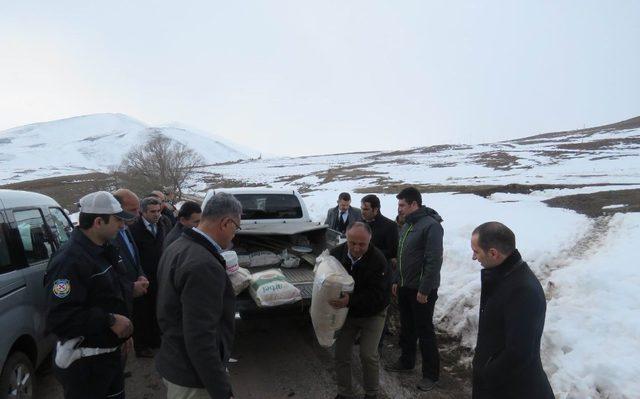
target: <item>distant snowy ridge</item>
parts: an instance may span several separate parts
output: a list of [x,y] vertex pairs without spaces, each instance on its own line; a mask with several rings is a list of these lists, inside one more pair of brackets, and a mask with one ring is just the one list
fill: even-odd
[[76,174],[91,171],[105,171],[118,164],[126,153],[134,147],[143,143],[153,134],[161,134],[181,143],[199,153],[207,164],[211,164],[259,157],[260,153],[251,149],[237,145],[229,140],[201,131],[174,124],[157,127],[149,126],[140,121],[123,114],[93,114],[47,122],[37,123],[14,128],[0,132],[0,180],[6,183],[60,175]]

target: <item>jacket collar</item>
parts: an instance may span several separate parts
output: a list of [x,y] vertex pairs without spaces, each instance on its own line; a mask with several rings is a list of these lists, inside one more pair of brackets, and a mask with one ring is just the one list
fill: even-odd
[[489,269],[485,269],[481,270],[481,279],[482,283],[488,283],[490,284],[501,280],[505,278],[519,267],[523,262],[522,257],[517,249],[499,265],[495,267]]
[[435,220],[440,223],[443,221],[442,217],[434,210],[423,205],[417,210],[413,212],[406,217],[406,222],[410,224],[415,224],[419,220],[428,216],[432,217]]
[[82,247],[93,256],[98,257],[104,256],[105,251],[108,244],[108,242],[101,246],[96,244],[92,241],[78,228],[72,232],[71,239]]
[[206,249],[220,261],[225,266],[224,259],[217,250],[214,245],[199,233],[194,231],[191,229],[184,229],[182,234],[193,241],[202,246]]

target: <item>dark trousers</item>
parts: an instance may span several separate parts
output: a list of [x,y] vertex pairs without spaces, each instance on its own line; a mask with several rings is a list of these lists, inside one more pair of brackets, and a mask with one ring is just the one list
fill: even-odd
[[63,387],[65,399],[85,399],[89,398],[96,399],[124,399],[124,379],[122,365],[121,350],[110,353],[81,358],[73,362],[68,368],[64,369],[59,368],[54,364],[54,375]]
[[156,309],[156,300],[157,290],[151,289],[144,295],[133,300],[133,315],[132,320],[134,328],[133,336],[134,340],[134,346],[136,351],[147,349],[158,348],[160,345],[160,331],[157,320]]
[[435,304],[437,297],[437,289],[430,291],[426,304],[420,304],[416,298],[418,290],[403,287],[398,288],[398,304],[399,308],[401,325],[400,334],[400,345],[402,353],[399,361],[406,367],[411,368],[415,366],[417,343],[419,340],[419,346],[422,359],[422,371],[423,377],[427,377],[434,381],[439,381],[440,363],[440,358],[437,345],[437,341],[433,321],[433,316]]

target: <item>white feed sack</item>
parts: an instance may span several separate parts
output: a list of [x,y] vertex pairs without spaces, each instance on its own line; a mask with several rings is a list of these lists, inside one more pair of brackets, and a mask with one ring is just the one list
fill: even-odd
[[243,268],[239,266],[238,257],[235,251],[226,251],[221,253],[221,254],[225,260],[227,274],[232,284],[235,294],[237,295],[241,292],[248,287],[251,281],[251,274],[248,270]]
[[272,307],[297,302],[302,300],[300,290],[290,283],[279,269],[271,269],[251,275],[250,293],[256,303],[260,307]]
[[329,304],[329,300],[338,299],[342,292],[353,292],[354,286],[354,281],[337,259],[332,256],[326,250],[316,259],[316,265],[310,312],[314,328],[319,344],[324,347],[330,347],[335,342],[334,333],[342,327],[347,316],[348,308],[336,309]]
[[250,267],[256,267],[271,266],[278,265],[282,260],[280,256],[272,252],[268,251],[259,251],[250,254]]

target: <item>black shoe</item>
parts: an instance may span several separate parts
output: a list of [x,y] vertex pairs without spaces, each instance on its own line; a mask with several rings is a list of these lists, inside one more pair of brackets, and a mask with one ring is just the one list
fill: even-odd
[[147,349],[143,349],[136,351],[136,357],[141,358],[152,358],[154,357],[154,353],[152,349],[151,349],[145,348]]
[[412,371],[415,367],[406,367],[402,362],[398,361],[392,364],[389,364],[385,366],[385,370],[391,372],[408,372]]
[[422,380],[418,381],[417,388],[422,391],[429,391],[433,390],[436,386],[438,381],[434,381],[427,377],[423,377]]

